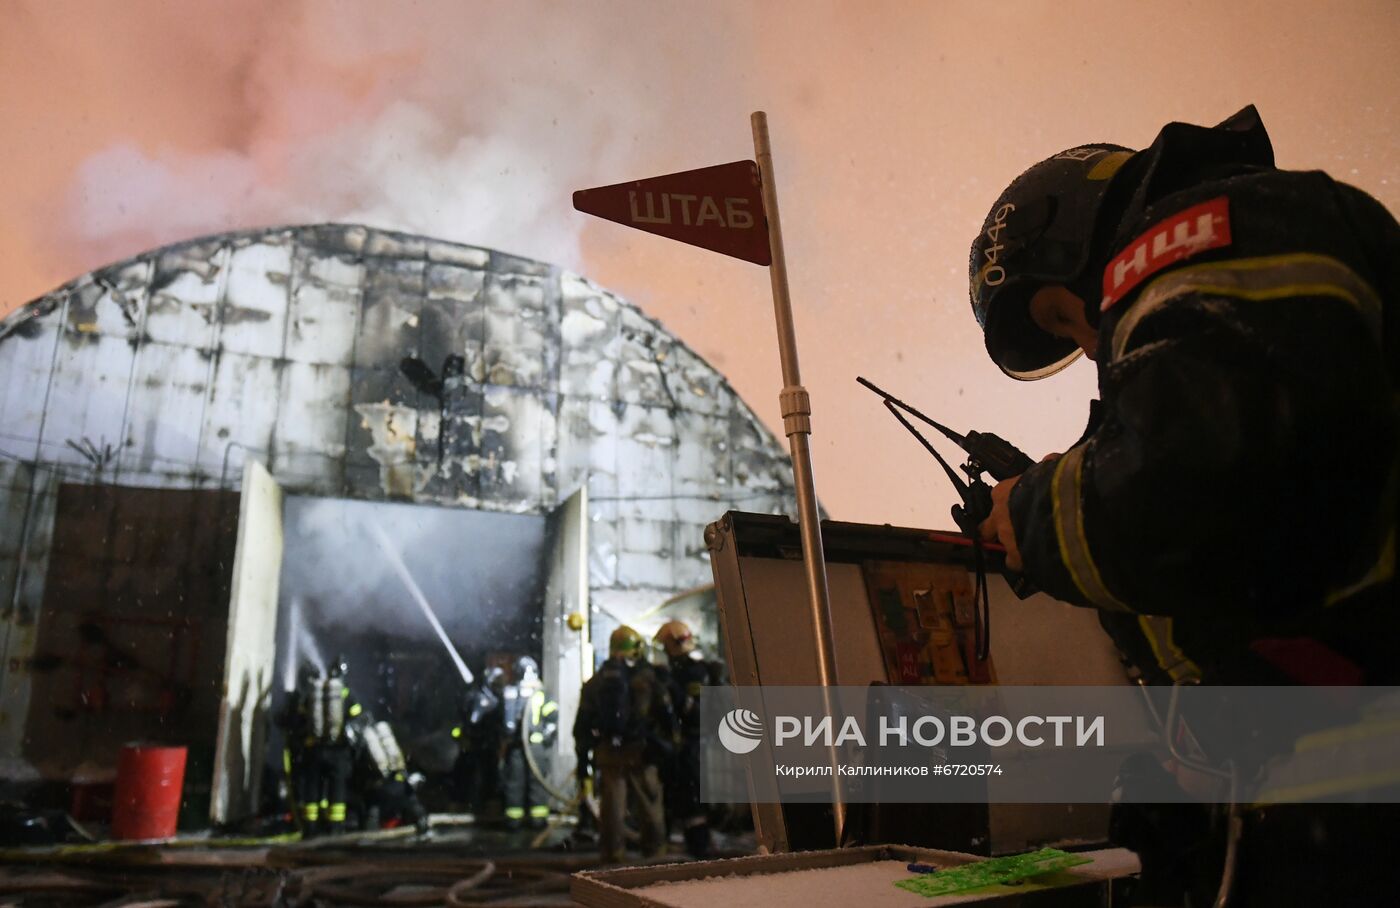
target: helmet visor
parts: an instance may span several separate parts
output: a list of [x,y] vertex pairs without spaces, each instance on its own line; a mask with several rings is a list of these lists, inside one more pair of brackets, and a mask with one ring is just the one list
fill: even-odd
[[1057,373],[1075,361],[1083,352],[1074,340],[1052,335],[1040,328],[1030,316],[1029,301],[1038,285],[1035,281],[1021,281],[1001,289],[994,305],[988,305],[985,329],[985,342],[988,353],[1005,374],[1017,380],[1028,381],[1038,380]]

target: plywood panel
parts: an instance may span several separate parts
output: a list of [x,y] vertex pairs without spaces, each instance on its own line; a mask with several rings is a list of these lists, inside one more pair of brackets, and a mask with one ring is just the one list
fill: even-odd
[[210,813],[213,823],[224,824],[252,814],[256,810],[261,776],[265,718],[275,665],[278,591],[283,549],[283,495],[275,480],[259,462],[251,458],[245,463],[239,515],[239,527],[228,618],[228,631]]
[[[803,564],[799,561],[757,558],[740,558],[760,683],[767,685],[817,684],[817,653],[807,597]],[[852,564],[827,564],[833,626],[840,631],[834,635],[837,665],[836,684],[860,686],[887,679],[860,566]]]

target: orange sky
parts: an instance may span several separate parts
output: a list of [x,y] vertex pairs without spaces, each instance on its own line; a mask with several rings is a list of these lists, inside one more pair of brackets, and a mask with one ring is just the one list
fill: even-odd
[[1169,119],[1214,123],[1250,101],[1260,106],[1283,167],[1325,169],[1400,208],[1400,7],[1393,1],[908,3],[530,3],[38,2],[0,2],[0,311],[6,311],[79,274],[161,243],[228,229],[325,220],[354,220],[512,251],[572,266],[641,305],[720,368],[770,425],[777,426],[778,361],[765,269],[584,217],[570,208],[571,189],[750,157],[749,111],[770,113],[805,383],[813,395],[818,492],[836,518],[947,527],[952,494],[936,467],[853,379],[863,373],[955,427],[998,431],[1037,456],[1077,438],[1095,382],[1087,364],[1031,386],[1004,379],[986,359],[966,302],[966,248],[994,196],[1027,164],[1071,145],[1101,139],[1140,148]]

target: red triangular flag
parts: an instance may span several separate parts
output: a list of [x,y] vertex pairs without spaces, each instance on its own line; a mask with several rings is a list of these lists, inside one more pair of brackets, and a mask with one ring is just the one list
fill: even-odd
[[577,210],[648,232],[766,266],[772,261],[757,164],[747,160],[573,192],[573,204]]

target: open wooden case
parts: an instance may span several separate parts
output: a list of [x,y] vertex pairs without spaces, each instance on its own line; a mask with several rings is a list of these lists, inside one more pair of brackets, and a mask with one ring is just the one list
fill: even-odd
[[[1127,684],[1116,654],[1092,610],[1073,607],[1039,594],[1020,601],[1002,578],[1000,557],[989,551],[986,564],[990,593],[990,657],[977,660],[973,607],[973,551],[966,538],[948,532],[824,521],[822,530],[829,582],[837,684]],[[818,662],[806,590],[798,526],[786,517],[730,512],[707,529],[722,637],[734,685],[816,685]],[[1091,844],[1106,841],[1108,809],[1106,805],[886,804],[849,806],[844,844],[897,842],[983,855],[1011,853],[1044,845]],[[755,798],[753,813],[759,844],[771,853],[835,847],[829,805],[761,803]]]

